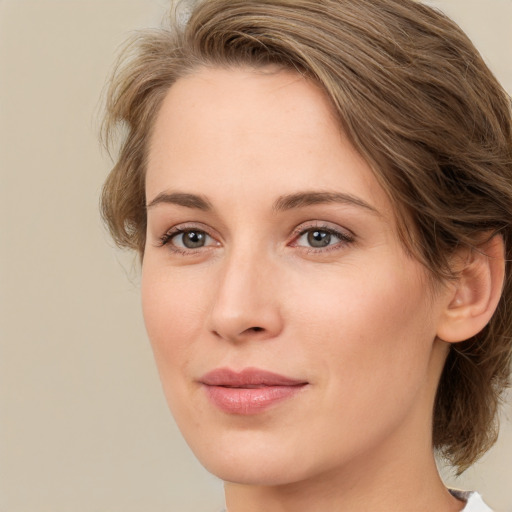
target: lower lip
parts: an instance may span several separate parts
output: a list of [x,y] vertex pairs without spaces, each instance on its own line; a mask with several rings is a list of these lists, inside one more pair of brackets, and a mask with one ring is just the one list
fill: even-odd
[[252,415],[260,413],[272,406],[276,404],[292,397],[304,388],[305,385],[281,386],[266,386],[259,388],[234,388],[219,386],[205,386],[206,393],[213,404],[223,411],[230,414],[245,415]]

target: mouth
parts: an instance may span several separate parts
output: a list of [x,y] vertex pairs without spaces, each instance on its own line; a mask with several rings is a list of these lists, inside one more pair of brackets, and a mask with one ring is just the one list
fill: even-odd
[[227,414],[250,415],[261,413],[276,404],[291,398],[308,385],[307,381],[294,379],[256,368],[247,368],[239,372],[224,368],[220,368],[205,374],[200,380],[210,401],[219,409]]

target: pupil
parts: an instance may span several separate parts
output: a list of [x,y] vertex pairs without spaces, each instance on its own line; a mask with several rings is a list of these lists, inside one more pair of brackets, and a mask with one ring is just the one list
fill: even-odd
[[190,231],[185,233],[184,234],[183,239],[183,243],[185,247],[190,248],[196,248],[204,246],[205,240],[205,234],[201,232]]
[[313,247],[324,247],[330,244],[331,238],[331,234],[325,231],[315,230],[317,231],[312,231],[308,233],[308,243]]

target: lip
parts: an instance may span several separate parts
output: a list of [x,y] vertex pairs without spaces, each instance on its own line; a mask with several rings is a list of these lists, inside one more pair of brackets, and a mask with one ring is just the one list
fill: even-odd
[[255,368],[246,368],[239,372],[226,368],[220,368],[207,373],[199,381],[203,386],[208,397],[213,404],[227,414],[252,415],[260,413],[278,403],[291,398],[309,383],[306,381],[294,379],[268,371]]

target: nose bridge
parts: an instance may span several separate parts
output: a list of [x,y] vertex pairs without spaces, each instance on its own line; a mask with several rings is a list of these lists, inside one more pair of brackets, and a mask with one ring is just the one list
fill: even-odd
[[277,271],[276,264],[261,246],[256,249],[252,243],[241,243],[226,251],[214,296],[211,315],[212,329],[217,335],[223,338],[233,340],[257,336],[261,338],[275,336],[281,329],[280,310],[274,285],[274,278]]

